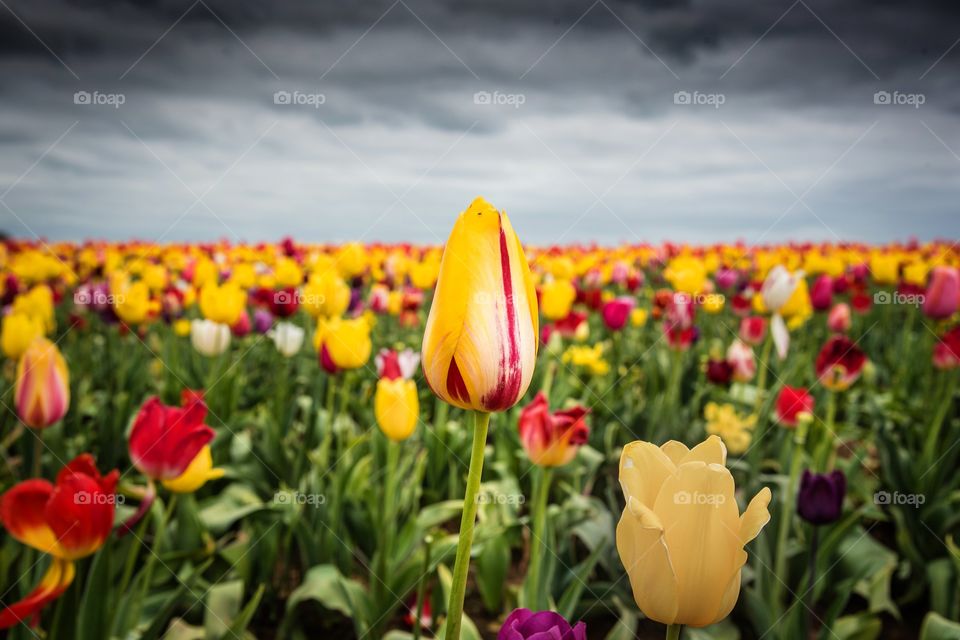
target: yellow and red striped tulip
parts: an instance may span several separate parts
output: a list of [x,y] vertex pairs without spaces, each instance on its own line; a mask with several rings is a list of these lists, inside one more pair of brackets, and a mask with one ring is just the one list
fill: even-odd
[[60,420],[68,410],[70,402],[69,373],[65,362],[57,346],[44,337],[39,337],[34,340],[23,355],[18,365],[15,389],[15,402],[18,415],[26,425],[38,429],[50,426]]
[[445,401],[461,408],[487,412],[504,410],[514,405],[528,388],[534,369],[538,345],[538,310],[535,289],[523,248],[506,215],[481,198],[477,198],[458,218],[444,249],[438,281],[425,329],[422,351],[425,376],[433,392]]

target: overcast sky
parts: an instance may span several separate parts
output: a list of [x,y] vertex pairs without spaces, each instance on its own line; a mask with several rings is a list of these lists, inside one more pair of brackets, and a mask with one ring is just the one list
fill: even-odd
[[523,240],[532,243],[744,240],[753,243],[787,240],[960,238],[960,9],[956,2],[782,0],[626,1],[405,0],[268,2],[229,0],[80,1],[0,0],[0,228],[17,236],[55,239],[274,240],[289,234],[306,241],[375,240],[443,241],[455,216],[479,193],[509,213]]

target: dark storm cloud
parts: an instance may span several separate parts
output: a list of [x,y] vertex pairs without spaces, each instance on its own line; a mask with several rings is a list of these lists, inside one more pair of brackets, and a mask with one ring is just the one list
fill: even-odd
[[[957,172],[960,51],[957,4],[811,0],[686,2],[605,0],[518,2],[506,0],[277,2],[222,0],[119,2],[5,0],[0,15],[0,191],[20,218],[12,221],[0,207],[0,224],[21,234],[163,238],[224,237],[272,238],[287,231],[312,239],[358,237],[439,240],[456,212],[479,190],[519,215],[515,223],[533,241],[746,238],[804,236],[824,238],[956,235]],[[922,92],[923,110],[873,104],[875,91]],[[676,91],[722,94],[723,107],[675,105]],[[119,108],[73,104],[77,90],[124,97]],[[315,107],[277,103],[274,92],[324,96]],[[519,106],[478,104],[476,92],[523,97]]]

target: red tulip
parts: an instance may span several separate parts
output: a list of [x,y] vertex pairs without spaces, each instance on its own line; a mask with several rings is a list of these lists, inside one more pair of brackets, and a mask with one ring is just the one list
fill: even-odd
[[782,424],[791,427],[796,426],[799,414],[804,413],[813,414],[815,403],[814,398],[807,389],[800,387],[791,387],[784,384],[777,398],[775,410],[777,420]]
[[241,338],[249,334],[252,327],[250,317],[246,309],[244,309],[241,313],[238,319],[231,327],[231,331],[236,338]]
[[860,291],[855,293],[851,296],[850,301],[853,310],[859,314],[863,315],[869,312],[872,306],[872,298],[866,293]]
[[833,288],[834,290],[833,279],[828,275],[824,274],[817,278],[812,287],[810,293],[810,298],[813,308],[818,311],[823,311],[829,308],[832,303]]
[[45,605],[60,596],[70,585],[75,575],[74,560],[90,555],[102,546],[113,526],[116,499],[115,490],[119,475],[116,469],[102,477],[91,455],[83,453],[65,466],[57,476],[55,485],[43,479],[33,478],[16,484],[0,497],[0,520],[13,538],[42,552],[52,555],[54,559],[38,586],[22,600],[0,610],[0,630],[34,619]]
[[711,359],[707,361],[706,372],[706,376],[709,381],[714,384],[725,386],[729,384],[733,375],[733,366],[727,360],[717,359]]
[[931,272],[929,284],[924,295],[923,312],[929,317],[935,319],[946,319],[955,313],[960,305],[960,274],[956,268],[943,266],[936,266]]
[[292,316],[299,309],[299,295],[296,287],[288,287],[273,292],[269,300],[269,307],[274,316],[284,318]]
[[841,391],[850,387],[860,375],[867,359],[862,350],[849,338],[843,335],[837,335],[830,338],[821,350],[816,359],[815,368],[819,381],[827,388],[836,391]]
[[749,316],[742,318],[739,330],[739,336],[742,341],[748,344],[756,346],[761,344],[765,338],[766,328],[766,319],[761,316]]
[[605,303],[602,308],[602,317],[605,325],[612,331],[619,331],[624,327],[635,304],[634,298],[629,297],[619,297]]
[[182,474],[204,446],[208,444],[215,435],[213,429],[204,424],[207,408],[203,400],[195,397],[188,399],[188,403],[182,408],[163,405],[157,397],[151,397],[144,404],[136,417],[129,439],[129,450],[133,465],[152,480],[171,480]]
[[939,338],[934,347],[932,359],[934,367],[941,370],[952,369],[960,367],[960,326],[956,326]]
[[551,414],[544,394],[540,391],[531,403],[524,407],[519,418],[519,431],[522,444],[530,460],[535,464],[546,467],[560,466],[568,463],[572,460],[580,446],[586,443],[589,435],[589,428],[585,421],[588,409],[578,406]]

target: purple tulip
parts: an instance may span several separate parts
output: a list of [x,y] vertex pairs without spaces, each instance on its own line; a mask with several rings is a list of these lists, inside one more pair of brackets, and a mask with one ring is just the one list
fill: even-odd
[[573,627],[560,615],[551,611],[534,612],[525,608],[517,608],[506,619],[497,636],[497,640],[586,640],[586,624],[578,621]]
[[805,470],[801,479],[800,487],[797,499],[797,512],[803,519],[812,524],[817,525],[829,524],[838,520],[842,514],[842,507],[846,489],[846,482],[844,474],[840,471],[836,470],[828,474],[818,474]]
[[253,322],[255,331],[261,334],[265,334],[272,327],[273,321],[273,317],[270,312],[263,309],[257,309],[254,314],[254,318]]

